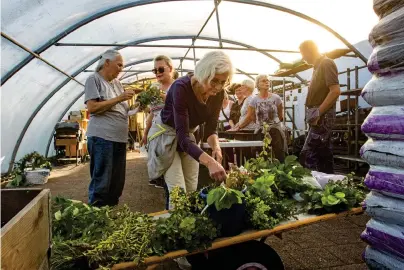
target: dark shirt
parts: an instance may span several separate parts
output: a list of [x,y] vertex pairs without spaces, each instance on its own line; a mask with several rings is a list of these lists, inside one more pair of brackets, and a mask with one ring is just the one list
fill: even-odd
[[195,94],[192,88],[191,81],[191,76],[185,76],[176,80],[171,86],[167,94],[164,108],[162,109],[161,114],[162,122],[165,124],[175,128],[178,142],[178,151],[182,151],[187,153],[198,161],[200,156],[203,152],[189,136],[189,130],[195,128],[200,125],[205,123],[204,130],[204,139],[214,134],[217,134],[217,126],[220,110],[221,109],[224,96],[223,92],[209,98],[206,104],[200,103]]
[[306,107],[320,106],[323,102],[327,96],[329,92],[329,87],[333,85],[339,85],[338,76],[338,71],[334,61],[323,55],[320,59],[318,59],[314,66],[312,78],[309,86],[308,93],[306,100]]
[[243,104],[244,100],[239,104],[239,101],[234,102],[231,108],[230,113],[230,117],[229,119],[233,121],[234,124],[237,124],[241,115],[241,108]]

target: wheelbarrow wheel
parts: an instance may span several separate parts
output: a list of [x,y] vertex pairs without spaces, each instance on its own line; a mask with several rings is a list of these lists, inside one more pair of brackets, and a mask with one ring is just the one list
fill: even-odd
[[237,251],[236,249],[237,255],[233,254],[229,254],[231,259],[229,262],[230,269],[235,270],[284,270],[284,266],[282,261],[280,257],[275,250],[268,245],[264,243],[257,241],[249,241],[241,244],[236,245]]
[[283,262],[277,252],[268,245],[257,241],[250,241],[212,251],[205,255],[199,254],[187,257],[192,266],[192,270],[207,269],[243,270],[284,270]]

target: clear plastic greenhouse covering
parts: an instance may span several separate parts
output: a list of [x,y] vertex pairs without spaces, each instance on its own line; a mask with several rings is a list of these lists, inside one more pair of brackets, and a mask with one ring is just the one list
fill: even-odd
[[[55,124],[72,108],[83,107],[83,84],[94,68],[99,57],[106,49],[120,49],[129,72],[123,72],[119,77],[125,83],[152,76],[152,59],[160,53],[172,57],[177,68],[181,65],[184,71],[193,69],[195,61],[221,43],[224,48],[255,48],[294,51],[294,53],[238,50],[225,50],[232,59],[237,70],[234,80],[253,78],[260,73],[272,74],[278,67],[280,62],[289,62],[299,58],[298,47],[303,40],[310,39],[316,41],[323,52],[356,44],[367,39],[369,32],[376,23],[377,18],[372,9],[372,0],[276,0],[266,1],[242,0],[214,1],[108,0],[44,0],[40,1],[22,0],[2,0],[1,5],[1,73],[2,78],[1,101],[1,156],[5,156],[1,169],[2,173],[7,171],[11,162],[34,150],[47,155]],[[88,46],[61,46],[57,43],[102,43],[106,45],[116,44],[183,45],[177,48],[166,47]],[[33,52],[59,69],[55,69],[9,40],[9,38]],[[194,44],[198,48],[187,50],[199,32]],[[364,65],[363,60],[355,59],[355,65]],[[367,58],[368,54],[357,50]],[[219,6],[215,11],[215,1]],[[209,17],[207,24],[202,28]]]

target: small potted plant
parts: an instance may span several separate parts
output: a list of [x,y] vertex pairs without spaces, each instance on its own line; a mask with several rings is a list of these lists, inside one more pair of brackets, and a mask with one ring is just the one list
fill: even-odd
[[45,157],[41,155],[37,152],[33,152],[26,155],[20,160],[14,164],[14,168],[11,174],[13,179],[6,187],[13,187],[26,185],[33,184],[45,184],[47,181],[49,176],[52,169],[52,165]]

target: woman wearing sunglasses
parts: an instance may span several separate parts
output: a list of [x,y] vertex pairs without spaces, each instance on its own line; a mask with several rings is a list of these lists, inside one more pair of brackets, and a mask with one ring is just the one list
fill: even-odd
[[[154,68],[152,71],[156,76],[156,78],[162,92],[161,95],[164,101],[165,101],[167,91],[176,78],[173,77],[178,77],[178,73],[174,70],[172,60],[169,56],[160,55],[154,58]],[[161,111],[164,106],[164,102],[159,102],[150,105],[150,113],[146,121],[146,126],[143,138],[141,142],[141,146],[147,144],[147,139],[149,131],[152,125],[153,120]],[[158,188],[164,188],[164,181],[161,177],[157,179],[150,179],[149,184],[154,186]]]
[[[211,177],[217,181],[224,181],[227,175],[221,164],[222,155],[216,130],[224,94],[222,89],[231,79],[233,72],[233,66],[229,57],[221,51],[214,51],[207,54],[197,63],[194,74],[190,74],[180,78],[175,81],[168,92],[164,107],[153,123],[149,133],[148,149],[150,155],[148,165],[150,178],[157,178],[163,175],[169,191],[176,187],[180,187],[187,192],[195,191],[197,187],[199,168],[199,162],[208,168]],[[212,157],[205,153],[197,144],[193,134],[197,127],[205,123],[204,136],[212,150]]]

